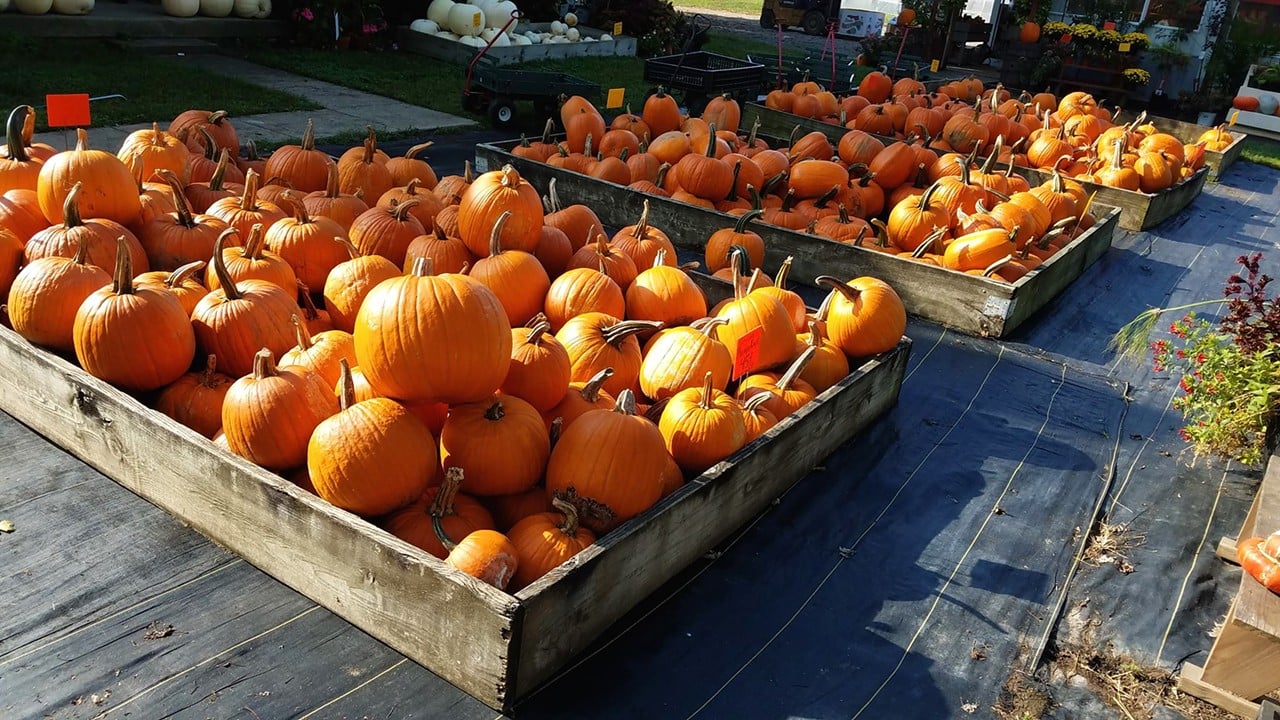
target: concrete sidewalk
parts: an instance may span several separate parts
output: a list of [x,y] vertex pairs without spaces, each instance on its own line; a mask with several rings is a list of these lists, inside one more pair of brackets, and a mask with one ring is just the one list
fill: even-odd
[[[317,138],[348,132],[363,132],[368,124],[383,132],[414,130],[427,132],[443,128],[473,126],[474,121],[368,93],[266,67],[218,54],[197,54],[183,57],[184,62],[216,74],[234,77],[261,86],[301,96],[321,106],[319,110],[273,113],[231,118],[241,141],[276,142],[301,137],[308,119],[314,120]],[[136,130],[151,127],[150,123],[90,129],[90,147],[113,151],[119,148],[127,135]],[[39,134],[35,139],[61,149],[74,144],[74,132],[53,131]],[[156,118],[164,126],[172,118]]]

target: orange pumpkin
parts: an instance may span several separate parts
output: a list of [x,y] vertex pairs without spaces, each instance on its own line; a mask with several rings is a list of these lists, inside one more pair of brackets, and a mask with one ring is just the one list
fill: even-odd
[[551,501],[556,511],[540,513],[523,518],[509,529],[507,535],[515,549],[518,561],[510,589],[519,590],[529,585],[561,565],[595,542],[597,536],[588,529],[580,526],[576,506],[555,497]]
[[39,171],[36,188],[40,208],[50,223],[62,222],[67,197],[75,186],[82,184],[83,188],[78,205],[81,217],[89,219],[98,218],[111,220],[127,226],[135,222],[140,216],[142,208],[133,174],[121,160],[111,153],[89,148],[86,130],[78,128],[75,149],[58,153],[44,162]]
[[[307,462],[313,484],[317,481],[316,470],[308,461],[310,443],[318,426],[339,411],[339,401],[316,373],[298,368],[276,366],[273,352],[264,348],[255,355],[252,372],[237,380],[229,389],[223,403],[222,424],[228,446],[232,452],[271,470],[288,471]],[[364,477],[384,478],[386,474],[369,471]],[[388,457],[388,463],[397,461]]]

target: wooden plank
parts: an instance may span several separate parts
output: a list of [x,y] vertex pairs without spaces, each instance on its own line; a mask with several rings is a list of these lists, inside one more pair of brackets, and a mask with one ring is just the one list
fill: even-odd
[[1202,681],[1202,668],[1191,663],[1185,663],[1177,676],[1177,686],[1179,690],[1233,713],[1241,717],[1251,719],[1256,718],[1260,707],[1259,703],[1252,702]]
[[622,526],[557,570],[517,594],[527,604],[522,627],[517,695],[525,695],[552,677],[565,661],[583,650],[626,611],[751,518],[880,414],[896,403],[911,344],[906,338],[891,352],[877,356],[742,450],[697,478],[652,509]]
[[[1233,137],[1233,142],[1221,152],[1206,150],[1205,163],[1210,169],[1211,176],[1215,179],[1220,178],[1240,156],[1247,134],[1233,127],[1229,129]],[[1196,143],[1200,136],[1213,128],[1163,117],[1149,115],[1147,121],[1161,131],[1174,136],[1186,144]]]
[[1223,536],[1216,547],[1215,553],[1218,557],[1229,563],[1238,565],[1237,545],[1239,538],[1245,538],[1252,537],[1255,530],[1258,512],[1262,494],[1260,485],[1258,491],[1256,491],[1245,519],[1238,534],[1233,537]]
[[789,137],[797,126],[805,133],[816,131],[823,133],[835,146],[849,129],[837,124],[827,123],[816,119],[806,118],[759,104],[750,102],[744,104],[739,128],[747,130],[753,127],[756,120],[760,121],[759,134],[785,139]]
[[[970,334],[997,337],[1006,336],[1041,307],[1110,247],[1116,224],[1111,210],[1100,202],[1094,205],[1098,223],[1042,268],[1011,284],[960,273],[782,228],[755,223],[752,227],[766,242],[765,270],[774,271],[788,255],[793,258],[792,279],[812,286],[815,277],[826,274],[851,278],[868,274],[891,283],[911,313]],[[650,204],[650,224],[667,229],[676,246],[702,251],[711,232],[731,225],[737,219],[723,213],[641,193],[580,174],[514,156],[509,151],[510,143],[476,145],[476,167],[481,171],[510,162],[533,186],[543,189],[555,178],[561,198],[590,205],[605,225],[621,226],[636,222],[646,198]],[[1063,263],[1060,270],[1050,271],[1057,263]]]
[[[1240,592],[1236,602],[1235,618],[1240,622],[1270,636],[1276,647],[1280,649],[1280,598],[1269,591],[1248,574],[1243,572]],[[1263,480],[1258,489],[1256,514],[1252,527],[1242,530],[1241,538],[1263,537],[1280,529],[1280,457],[1273,455],[1267,466]]]
[[1271,693],[1280,688],[1280,639],[1241,620],[1240,613],[1246,600],[1243,592],[1236,600],[1234,608],[1215,641],[1204,666],[1201,681],[1243,698],[1253,700]]
[[[1200,194],[1208,177],[1208,167],[1200,169],[1193,177],[1159,194],[1150,194],[1114,188],[1087,181],[1081,182],[1088,192],[1096,194],[1095,202],[1122,209],[1119,224],[1121,228],[1132,230],[1144,230],[1157,226],[1166,219],[1182,211]],[[1051,173],[1039,169],[1015,167],[1015,172],[1024,176],[1033,186],[1051,179]]]
[[[0,408],[131,490],[190,523],[192,527],[307,596],[438,673],[489,705],[500,708],[511,700],[511,666],[520,609],[515,598],[462,574],[350,513],[338,509],[257,466],[222,451],[193,432],[56,357],[34,347],[10,330],[0,327],[0,376],[25,378],[0,395]],[[466,628],[467,643],[457,642],[457,628]],[[448,612],[427,611],[423,608],[448,608]]]

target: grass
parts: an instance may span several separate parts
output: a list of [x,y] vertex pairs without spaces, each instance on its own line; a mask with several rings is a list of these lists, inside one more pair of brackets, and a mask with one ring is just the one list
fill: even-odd
[[0,65],[13,70],[0,75],[0,109],[25,104],[37,106],[37,131],[48,130],[42,108],[46,94],[87,93],[92,97],[119,93],[127,99],[112,99],[91,102],[92,126],[98,127],[156,121],[165,122],[189,108],[226,109],[233,117],[266,112],[317,109],[317,105],[305,99],[203,71],[176,59],[153,56],[115,46],[102,40],[20,38],[12,35],[0,35]]
[[1262,138],[1251,136],[1244,142],[1242,149],[1242,158],[1247,160],[1273,168],[1280,169],[1280,142]]
[[761,0],[677,0],[673,3],[678,10],[686,11],[711,10],[746,15],[753,15],[757,17],[760,15],[762,4]]

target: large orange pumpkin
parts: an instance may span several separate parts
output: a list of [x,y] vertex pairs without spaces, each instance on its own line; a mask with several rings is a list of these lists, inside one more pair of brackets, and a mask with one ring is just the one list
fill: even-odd
[[518,564],[510,588],[514,590],[522,589],[561,565],[595,542],[596,536],[589,529],[580,526],[576,507],[556,497],[551,501],[557,512],[545,512],[525,517],[513,525],[506,533],[517,552]]
[[495,529],[495,520],[487,509],[475,499],[458,491],[464,477],[463,470],[455,467],[448,470],[441,485],[427,488],[424,494],[412,503],[387,517],[383,523],[386,530],[438,558],[444,559],[449,552],[440,538],[463,537],[478,529]]
[[73,257],[48,256],[28,263],[15,277],[8,295],[8,316],[13,329],[30,342],[62,351],[72,351],[74,347],[74,325],[78,310],[85,299],[96,291],[112,283],[112,277],[99,267],[88,263],[84,244],[80,243]]
[[288,181],[292,187],[301,192],[312,192],[325,190],[329,175],[328,165],[332,162],[327,154],[315,148],[314,122],[309,118],[300,145],[287,145],[277,148],[266,161],[263,174],[268,178],[279,177]]
[[407,505],[422,495],[437,474],[437,454],[433,437],[422,421],[400,404],[389,399],[376,397],[356,403],[349,367],[344,358],[340,364],[341,377],[338,412],[322,420],[311,433],[306,450],[306,463],[312,483],[318,495],[336,506],[364,516],[379,516]]
[[[323,421],[339,411],[339,401],[318,375],[308,370],[291,367],[277,368],[272,351],[264,348],[255,355],[252,372],[237,380],[229,389],[224,399],[222,413],[223,429],[229,449],[234,453],[268,469],[280,471],[292,470],[308,462],[308,446],[314,431]],[[380,472],[369,477],[383,478]],[[311,468],[313,484],[316,473]]]
[[551,497],[563,499],[576,507],[583,525],[602,534],[649,508],[659,500],[662,490],[661,479],[669,457],[662,434],[652,422],[635,414],[635,402],[631,390],[622,391],[613,410],[592,410],[582,414],[565,429],[551,454],[546,473],[546,490]]
[[200,371],[187,373],[164,389],[156,400],[155,409],[207,438],[211,438],[221,431],[222,422],[221,413],[224,398],[234,379],[216,371],[216,356],[210,355],[207,359],[206,367]]
[[478,402],[452,405],[440,434],[441,465],[447,470],[453,467],[461,468],[465,474],[462,489],[472,495],[483,496],[506,495],[525,491],[533,487],[542,476],[550,451],[550,441],[547,427],[537,409],[518,397],[498,394]]
[[859,277],[845,284],[829,276],[822,276],[817,279],[819,284],[833,289],[834,293],[830,304],[826,330],[830,339],[851,357],[859,358],[890,350],[901,340],[906,328],[906,313],[902,301],[892,287],[877,278]]
[[430,275],[425,261],[418,261],[410,274],[384,281],[367,293],[357,315],[354,330],[358,363],[373,387],[385,396],[408,401],[473,402],[485,399],[497,389],[506,375],[511,356],[511,327],[501,302],[488,288],[473,279],[459,274]]
[[77,184],[84,183],[79,203],[80,217],[109,219],[128,226],[140,217],[141,205],[135,179],[126,164],[111,153],[90,148],[86,131],[81,127],[77,132],[77,143],[74,149],[58,153],[46,161],[40,169],[37,190],[40,207],[50,224],[62,222],[66,198]]
[[503,227],[499,240],[502,248],[532,253],[537,249],[543,223],[543,210],[541,200],[536,191],[512,166],[506,165],[500,170],[481,174],[465,191],[459,204],[458,216],[460,237],[477,257],[484,257],[489,253],[492,230],[499,217],[505,212],[510,212],[511,216]]

